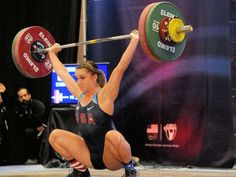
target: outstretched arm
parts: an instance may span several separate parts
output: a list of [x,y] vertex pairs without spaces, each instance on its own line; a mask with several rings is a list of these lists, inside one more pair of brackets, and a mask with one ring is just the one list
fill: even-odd
[[49,52],[48,52],[54,69],[58,75],[63,81],[64,82],[71,93],[78,98],[80,97],[81,91],[78,86],[76,82],[71,76],[65,67],[58,58],[57,55],[57,54],[61,49],[59,48],[59,44],[56,43],[50,47]]
[[119,91],[120,84],[124,73],[128,67],[132,60],[136,49],[139,41],[139,35],[137,30],[135,30],[130,33],[131,37],[131,40],[128,46],[122,56],[118,64],[112,72],[112,73],[108,82],[104,87],[102,90],[105,99],[111,99],[110,101],[114,102],[118,95]]

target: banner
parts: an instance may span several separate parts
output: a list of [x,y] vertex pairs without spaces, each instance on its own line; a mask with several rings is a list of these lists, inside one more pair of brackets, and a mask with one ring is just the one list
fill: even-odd
[[[125,136],[130,143],[132,147],[133,154],[138,156],[144,160],[153,160],[163,164],[178,165],[186,165],[210,167],[233,167],[233,126],[231,102],[230,71],[230,62],[228,54],[229,22],[229,4],[223,0],[219,0],[215,6],[215,0],[200,1],[190,0],[172,0],[170,2],[176,5],[184,15],[186,23],[192,25],[195,30],[191,33],[187,34],[187,41],[185,49],[181,56],[177,60],[169,62],[158,62],[146,57],[140,46],[135,54],[134,59],[128,69],[123,79],[118,99],[116,103],[115,121],[118,128]],[[137,29],[140,15],[142,11],[147,5],[155,1],[108,0],[110,1],[94,0],[89,0],[87,12],[88,14],[88,39],[106,37],[130,33],[133,29]],[[110,72],[114,69],[129,42],[128,40],[110,42],[88,46],[88,59],[97,61],[110,62]]]

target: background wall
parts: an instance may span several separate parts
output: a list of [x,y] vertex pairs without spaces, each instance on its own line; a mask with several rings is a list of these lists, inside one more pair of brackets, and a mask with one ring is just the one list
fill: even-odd
[[[122,83],[119,97],[116,103],[115,121],[118,129],[123,133],[131,144],[134,155],[140,156],[142,160],[153,160],[162,164],[222,167],[233,167],[233,125],[231,101],[231,63],[229,58],[230,32],[229,22],[230,18],[230,7],[235,9],[234,1],[217,0],[217,6],[214,0],[201,1],[197,0],[169,0],[181,10],[187,23],[193,25],[195,31],[188,35],[186,49],[177,61],[162,63],[151,60],[146,57],[140,46],[137,51],[134,59],[125,75]],[[50,106],[50,81],[50,76],[38,79],[29,79],[19,74],[13,63],[11,55],[11,43],[17,32],[26,27],[36,25],[42,26],[49,30],[57,42],[64,44],[78,41],[78,36],[80,8],[80,0],[53,0],[49,1],[43,0],[32,1],[28,0],[15,1],[11,0],[3,0],[0,6],[1,20],[0,39],[0,81],[4,83],[9,91],[14,92],[19,86],[24,85],[29,87],[34,97],[43,100],[50,110]],[[142,1],[112,0],[107,1],[97,0],[88,0],[88,24],[87,39],[124,34],[128,33],[137,27],[139,17],[144,7],[155,1],[147,0]],[[128,40],[93,45],[88,47],[88,59],[110,62],[110,72],[115,67],[127,45]],[[76,48],[62,51],[59,56],[63,63],[72,63],[76,61]],[[158,126],[157,138],[151,139],[147,130],[153,126]],[[176,131],[176,135],[170,141],[167,134],[171,131]]]
[[[236,2],[235,0],[231,0],[230,3],[230,31],[229,48],[229,52],[231,64],[231,77],[232,95],[232,108],[233,112],[234,128],[234,147],[236,147],[236,47],[235,49],[236,41],[236,30],[235,32],[236,26],[236,12],[235,10],[236,6]],[[236,148],[234,148],[234,158],[236,154]]]
[[[44,78],[36,79],[29,79],[20,74],[16,68],[13,62],[11,52],[11,48],[12,42],[16,34],[21,30],[27,27],[36,25],[37,26],[41,26],[47,29],[52,35],[56,41],[62,44],[70,43],[78,40],[78,35],[80,15],[80,1],[76,0],[69,0],[65,1],[61,0],[56,1],[56,0],[49,1],[43,0],[37,0],[33,1],[27,0],[18,1],[11,0],[7,0],[1,1],[1,13],[1,19],[0,23],[1,27],[0,31],[1,35],[0,46],[0,82],[4,83],[10,92],[15,93],[17,88],[24,85],[28,87],[32,93],[33,97],[41,99],[50,108],[50,75]],[[62,62],[67,63],[72,63],[76,61],[77,49],[73,48],[65,51],[59,54]]]
[[[233,131],[231,103],[230,64],[228,49],[229,43],[229,1],[217,1],[217,5],[214,5],[215,1],[211,0],[203,1],[179,1],[171,0],[181,11],[184,15],[186,23],[193,25],[195,31],[187,36],[188,41],[185,50],[178,60],[171,62],[162,63],[151,60],[145,56],[143,51],[139,48],[132,63],[123,80],[120,95],[117,102],[116,123],[120,130],[124,133],[131,143],[133,148],[134,153],[140,155],[144,158],[167,164],[224,167],[230,167],[233,163],[232,139]],[[144,7],[154,1],[114,1],[89,1],[88,8],[88,36],[92,38],[106,35],[110,36],[129,33],[133,29],[137,28],[139,17]],[[122,41],[120,42],[107,43],[94,46],[89,46],[89,58],[96,60],[103,60],[110,61],[112,67],[117,63],[128,41]],[[156,126],[156,133],[151,134],[147,131]],[[170,133],[176,134],[170,141]]]

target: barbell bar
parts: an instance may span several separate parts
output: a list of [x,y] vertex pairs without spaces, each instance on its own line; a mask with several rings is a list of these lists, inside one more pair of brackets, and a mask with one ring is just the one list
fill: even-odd
[[[130,34],[125,34],[127,35],[122,35],[109,37],[103,38],[94,39],[82,42],[75,43],[71,43],[62,45],[59,46],[60,49],[64,49],[69,48],[76,47],[80,45],[88,45],[100,43],[107,42],[111,41],[120,40],[131,38]],[[48,52],[49,48],[44,48],[46,49],[41,49],[33,51],[33,53],[43,53]]]
[[[186,39],[185,34],[193,31],[193,27],[190,25],[185,25],[183,16],[179,9],[173,4],[164,0],[163,2],[159,2],[150,4],[144,8],[140,16],[138,26],[138,30],[140,38],[140,44],[145,54],[152,59],[163,62],[176,60],[182,53],[186,44]],[[17,69],[25,76],[31,78],[38,78],[46,76],[52,71],[52,65],[48,54],[47,53],[49,49],[55,42],[55,41],[51,33],[44,28],[39,26],[32,26],[23,29],[17,33],[12,43],[12,57]],[[88,45],[111,41],[120,40],[131,38],[130,34],[88,40],[83,42],[60,45],[61,49],[76,47],[80,45]]]
[[[59,46],[60,49],[64,49],[68,48],[77,47],[80,45],[88,45],[100,43],[112,41],[127,39],[131,38],[131,35],[129,34],[125,34],[127,35],[121,35],[109,37],[103,38],[94,39],[82,42],[75,43],[71,43],[62,45]],[[190,25],[186,25],[182,26],[179,26],[175,29],[177,34],[190,32],[193,31],[193,27]],[[48,52],[49,48],[45,48],[43,49],[39,49],[31,52],[34,53],[44,53]],[[172,41],[174,39],[173,37]]]

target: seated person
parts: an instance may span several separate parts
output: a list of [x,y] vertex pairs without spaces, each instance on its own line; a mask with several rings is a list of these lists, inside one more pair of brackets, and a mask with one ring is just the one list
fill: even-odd
[[45,105],[39,100],[30,98],[32,97],[28,89],[24,87],[22,87],[17,90],[17,95],[18,99],[11,114],[11,119],[9,124],[10,140],[9,147],[10,155],[9,164],[34,164],[38,163],[39,151],[42,139],[41,136],[44,131],[46,127],[45,120]]
[[6,106],[4,104],[1,93],[2,93],[2,89],[0,87],[0,152],[1,156],[0,161],[0,166],[8,164],[7,163],[7,155],[8,153],[7,148],[8,150],[7,146],[7,142],[8,138],[7,139],[8,130],[7,117],[7,113]]

